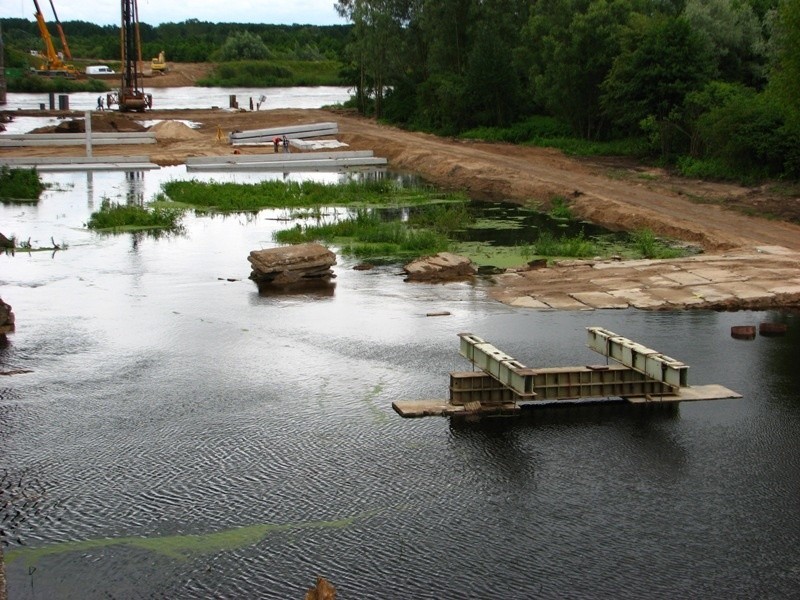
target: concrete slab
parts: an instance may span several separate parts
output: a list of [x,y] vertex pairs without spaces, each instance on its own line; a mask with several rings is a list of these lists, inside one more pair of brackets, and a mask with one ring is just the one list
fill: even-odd
[[752,300],[762,298],[769,298],[774,297],[774,293],[770,292],[764,287],[755,285],[751,282],[747,282],[735,281],[736,282],[720,283],[714,285],[719,289],[728,292],[740,299],[745,300]]
[[717,268],[693,268],[688,270],[689,273],[705,279],[713,283],[735,281],[743,281],[745,278],[738,273],[735,273],[727,269]]
[[774,294],[800,294],[800,284],[790,284],[786,285],[776,285],[767,289]]
[[545,303],[528,296],[521,296],[513,299],[508,302],[511,306],[525,308],[543,309],[547,309],[552,308]]
[[582,303],[597,309],[621,309],[628,308],[629,304],[626,300],[615,297],[605,292],[578,292],[576,293],[571,293],[570,296]]
[[707,302],[715,303],[718,302],[725,302],[734,299],[734,294],[726,291],[716,285],[705,285],[701,286],[693,286],[692,291],[693,293]]
[[609,295],[625,300],[632,306],[639,309],[651,309],[661,307],[667,303],[662,299],[655,298],[641,289],[633,288],[631,289],[622,289],[609,291]]
[[658,288],[676,288],[681,287],[679,283],[673,280],[660,275],[655,275],[651,276],[647,276],[641,280],[645,284],[645,289]]
[[609,290],[619,290],[641,288],[642,286],[640,281],[624,277],[598,277],[600,278],[591,279],[590,282],[602,289]]
[[680,285],[685,286],[708,284],[710,280],[688,271],[677,271],[670,273],[664,273],[663,277],[674,281]]
[[653,298],[660,299],[669,304],[675,306],[690,306],[704,303],[703,299],[693,294],[690,289],[675,287],[659,287],[657,288],[648,288],[647,291]]
[[592,308],[570,296],[566,294],[560,294],[546,295],[544,294],[535,296],[536,299],[546,304],[551,308],[562,310],[588,310]]

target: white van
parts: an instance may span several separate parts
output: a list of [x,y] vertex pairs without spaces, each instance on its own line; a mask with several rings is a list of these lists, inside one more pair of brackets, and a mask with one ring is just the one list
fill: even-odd
[[110,75],[116,73],[107,66],[103,65],[98,65],[96,66],[90,66],[86,67],[86,75]]

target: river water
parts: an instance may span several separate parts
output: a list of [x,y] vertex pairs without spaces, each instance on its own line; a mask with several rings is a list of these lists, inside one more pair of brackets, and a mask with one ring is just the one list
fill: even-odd
[[[153,95],[153,108],[157,110],[170,109],[208,109],[214,107],[228,109],[230,96],[235,94],[240,108],[249,108],[250,97],[256,104],[261,96],[265,97],[260,110],[286,108],[307,109],[342,103],[350,98],[349,88],[336,86],[256,88],[185,87],[163,88],[149,88],[145,87],[145,91]],[[2,109],[11,111],[19,109],[36,110],[43,104],[49,108],[49,95],[42,93],[7,93],[7,105]],[[69,94],[69,106],[71,110],[94,110],[97,105],[97,92],[77,92]],[[60,94],[56,94],[56,107]]]
[[[0,204],[0,230],[39,247],[66,243],[66,251],[0,255],[0,296],[16,310],[18,329],[0,350],[1,369],[32,371],[0,378],[0,466],[5,478],[34,498],[4,535],[10,599],[113,598],[301,598],[319,575],[330,579],[342,599],[541,598],[791,598],[800,590],[800,368],[800,319],[796,314],[751,312],[539,311],[509,307],[487,299],[488,281],[423,286],[403,282],[398,266],[355,272],[355,260],[339,255],[334,289],[327,293],[263,296],[249,279],[248,251],[273,246],[272,232],[293,225],[282,210],[231,216],[186,216],[182,236],[100,235],[83,226],[102,200],[149,201],[163,180],[186,175],[179,167],[144,173],[45,174],[56,186],[36,205]],[[720,383],[743,394],[742,399],[682,404],[675,411],[616,406],[543,410],[521,420],[459,425],[442,418],[403,420],[390,407],[395,399],[445,398],[449,371],[470,369],[458,353],[458,332],[473,332],[529,366],[586,365],[605,361],[584,347],[586,326],[602,326],[689,363],[691,384]],[[731,325],[788,322],[788,335],[743,341],[730,338]],[[255,174],[209,175],[245,181]]]

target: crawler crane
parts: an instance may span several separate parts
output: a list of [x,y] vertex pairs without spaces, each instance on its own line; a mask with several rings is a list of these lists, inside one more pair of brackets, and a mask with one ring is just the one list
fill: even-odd
[[[37,0],[33,0],[36,10],[35,16],[38,26],[45,48],[45,54],[38,54],[45,62],[39,66],[36,72],[43,76],[58,77],[75,78],[79,76],[78,70],[72,65],[63,62],[62,58],[56,50],[54,46],[43,15]],[[66,43],[66,38],[59,22],[58,27],[61,37],[65,53],[69,56],[69,49]]]

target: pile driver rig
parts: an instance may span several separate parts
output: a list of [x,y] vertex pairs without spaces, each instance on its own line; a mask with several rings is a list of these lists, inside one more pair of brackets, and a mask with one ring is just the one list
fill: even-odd
[[122,20],[120,37],[122,66],[120,87],[118,91],[107,95],[107,103],[109,107],[116,104],[121,112],[143,112],[152,107],[152,95],[144,93],[142,66],[141,49],[137,0],[121,0]]

